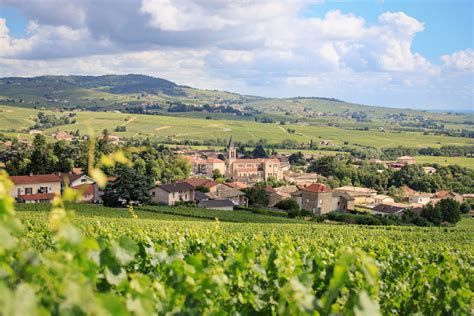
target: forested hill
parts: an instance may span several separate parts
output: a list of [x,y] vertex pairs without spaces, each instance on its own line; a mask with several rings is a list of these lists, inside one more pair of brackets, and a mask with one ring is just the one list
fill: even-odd
[[279,99],[254,96],[247,96],[224,91],[195,89],[187,86],[182,86],[168,80],[137,74],[130,74],[126,75],[78,76],[43,76],[27,78],[23,77],[12,77],[0,78],[0,103],[17,106],[30,107],[83,107],[93,108],[98,107],[105,109],[109,107],[117,108],[132,105],[140,105],[152,103],[161,104],[168,102],[180,102],[185,104],[198,105],[207,104],[212,105],[252,105],[256,102],[262,102],[262,107],[288,102],[296,105],[302,102],[319,103],[333,107],[338,105],[343,107],[352,106],[361,106],[355,104],[347,103],[335,98],[318,97]]
[[265,123],[287,123],[317,125],[363,129],[372,128],[397,129],[427,129],[452,135],[469,134],[472,129],[473,120],[471,114],[439,113],[362,105],[343,101],[330,97],[312,97],[272,98],[244,95],[223,91],[198,89],[177,84],[168,80],[137,74],[123,75],[81,76],[44,76],[29,78],[12,77],[0,79],[0,105],[43,109],[74,109],[98,111],[116,111],[139,114],[166,115],[212,119],[253,120]]

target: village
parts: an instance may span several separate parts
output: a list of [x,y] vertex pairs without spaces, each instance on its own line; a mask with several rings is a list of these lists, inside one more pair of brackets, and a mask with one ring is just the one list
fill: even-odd
[[[460,203],[473,198],[473,194],[461,194],[444,190],[432,193],[419,192],[406,185],[400,187],[403,202],[383,192],[361,186],[345,185],[333,188],[320,182],[321,176],[316,173],[292,170],[289,158],[291,153],[280,153],[267,158],[240,158],[232,137],[223,152],[213,149],[176,148],[174,153],[188,161],[191,170],[189,178],[167,183],[156,182],[154,186],[148,189],[149,201],[154,204],[172,206],[180,205],[209,209],[224,210],[245,209],[250,207],[248,192],[253,188],[262,192],[265,203],[258,203],[259,207],[283,212],[288,210],[280,206],[291,200],[293,205],[297,205],[300,210],[312,215],[321,215],[333,212],[368,214],[384,216],[389,215],[401,216],[407,210],[418,213],[428,204],[435,204],[444,199],[452,199]],[[83,192],[83,203],[103,203],[102,198],[104,192],[95,181],[79,168],[75,168],[69,173],[36,174],[11,176],[14,186],[9,194],[19,202],[30,203],[50,202],[68,186]],[[404,155],[393,161],[375,161],[384,166],[398,170],[407,165],[416,164],[416,159]],[[423,171],[427,174],[436,174],[436,168],[424,166]],[[108,177],[109,183],[117,182],[119,177]],[[305,154],[303,159],[314,160],[314,155]],[[278,183],[273,186],[268,183]]]

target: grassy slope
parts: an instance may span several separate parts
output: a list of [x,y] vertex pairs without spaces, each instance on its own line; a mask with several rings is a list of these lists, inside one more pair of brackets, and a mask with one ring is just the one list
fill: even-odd
[[[338,145],[342,145],[344,141],[348,141],[350,146],[357,144],[365,146],[384,147],[403,146],[418,147],[448,145],[463,145],[472,144],[472,139],[429,135],[412,132],[391,133],[371,130],[365,131],[351,130],[333,127],[289,125],[281,126],[277,124],[266,124],[249,121],[223,120],[211,120],[162,116],[140,115],[103,112],[77,112],[77,124],[60,126],[45,130],[45,134],[51,134],[57,129],[72,131],[79,129],[82,134],[87,134],[88,125],[99,132],[106,128],[112,131],[116,127],[120,125],[127,125],[127,132],[114,133],[122,137],[146,137],[162,139],[169,137],[180,140],[201,140],[233,137],[237,140],[244,141],[266,139],[271,143],[276,143],[286,139],[291,139],[301,142],[308,142],[312,139],[317,142],[321,140],[330,140]],[[4,106],[0,106],[0,132],[12,129],[20,130],[33,124],[33,119],[40,110]],[[290,134],[285,130],[289,128],[296,130],[296,134]]]
[[439,156],[441,157],[429,156],[415,156],[417,163],[423,164],[424,163],[434,163],[446,166],[447,165],[455,165],[455,164],[472,169],[474,169],[474,158],[464,157],[445,157]]

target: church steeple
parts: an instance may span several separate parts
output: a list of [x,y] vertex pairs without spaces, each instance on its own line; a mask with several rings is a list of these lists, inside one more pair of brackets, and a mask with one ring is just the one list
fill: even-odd
[[233,148],[235,148],[235,145],[232,137],[231,135],[229,141],[228,145],[228,149]]
[[232,135],[229,140],[229,141],[227,149],[227,156],[229,163],[236,159],[236,151],[235,144],[233,140]]

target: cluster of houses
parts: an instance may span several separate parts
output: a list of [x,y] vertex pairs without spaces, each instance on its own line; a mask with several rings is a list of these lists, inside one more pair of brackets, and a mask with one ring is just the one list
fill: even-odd
[[[361,209],[373,214],[388,215],[399,215],[409,209],[416,211],[429,203],[434,203],[447,198],[453,199],[461,203],[472,195],[463,196],[454,192],[444,191],[433,193],[421,193],[413,190],[407,186],[403,187],[408,203],[396,203],[392,197],[380,194],[375,190],[361,187],[347,186],[332,189],[320,183],[312,183],[300,185],[293,184],[275,188],[268,186],[262,187],[269,200],[267,207],[274,207],[279,201],[290,199],[296,201],[300,208],[313,214],[320,215],[334,211],[351,212]],[[210,209],[231,210],[237,207],[248,207],[249,200],[243,190],[249,186],[239,181],[220,183],[208,178],[196,177],[172,183],[159,184],[149,189],[150,200],[154,203],[171,206],[181,203],[193,204],[198,207]],[[20,202],[31,203],[49,202],[67,186],[79,190],[83,193],[83,203],[101,203],[103,192],[97,185],[93,179],[82,173],[80,169],[75,169],[72,173],[17,176],[10,177],[14,185],[9,194]],[[113,182],[118,179],[112,176],[108,181]]]
[[[243,190],[251,187],[259,182],[272,179],[281,181],[287,185],[279,187],[264,186],[263,189],[268,199],[268,207],[272,208],[280,201],[290,199],[296,201],[300,208],[313,214],[320,215],[334,211],[347,212],[363,211],[383,215],[398,215],[409,209],[417,211],[429,203],[436,203],[443,199],[450,198],[462,203],[466,197],[454,192],[443,191],[435,193],[416,192],[407,186],[403,187],[406,203],[396,203],[392,197],[379,193],[375,190],[361,187],[347,186],[332,189],[318,182],[319,178],[316,173],[295,173],[290,171],[287,156],[281,155],[270,158],[248,159],[239,158],[234,142],[230,138],[225,157],[220,153],[213,151],[185,155],[192,167],[193,177],[172,183],[158,184],[148,191],[151,202],[171,206],[181,203],[193,204],[198,207],[211,209],[232,210],[236,207],[248,207],[249,201]],[[101,203],[103,192],[93,180],[79,169],[74,169],[72,173],[18,176],[11,176],[14,186],[9,194],[20,202],[30,203],[49,202],[67,186],[80,190],[83,194],[83,203]],[[416,163],[412,157],[401,157],[396,161],[398,165]],[[216,172],[232,182],[218,182],[212,179]],[[109,182],[117,181],[116,177],[110,177]],[[425,172],[437,172],[430,170],[425,170]]]

